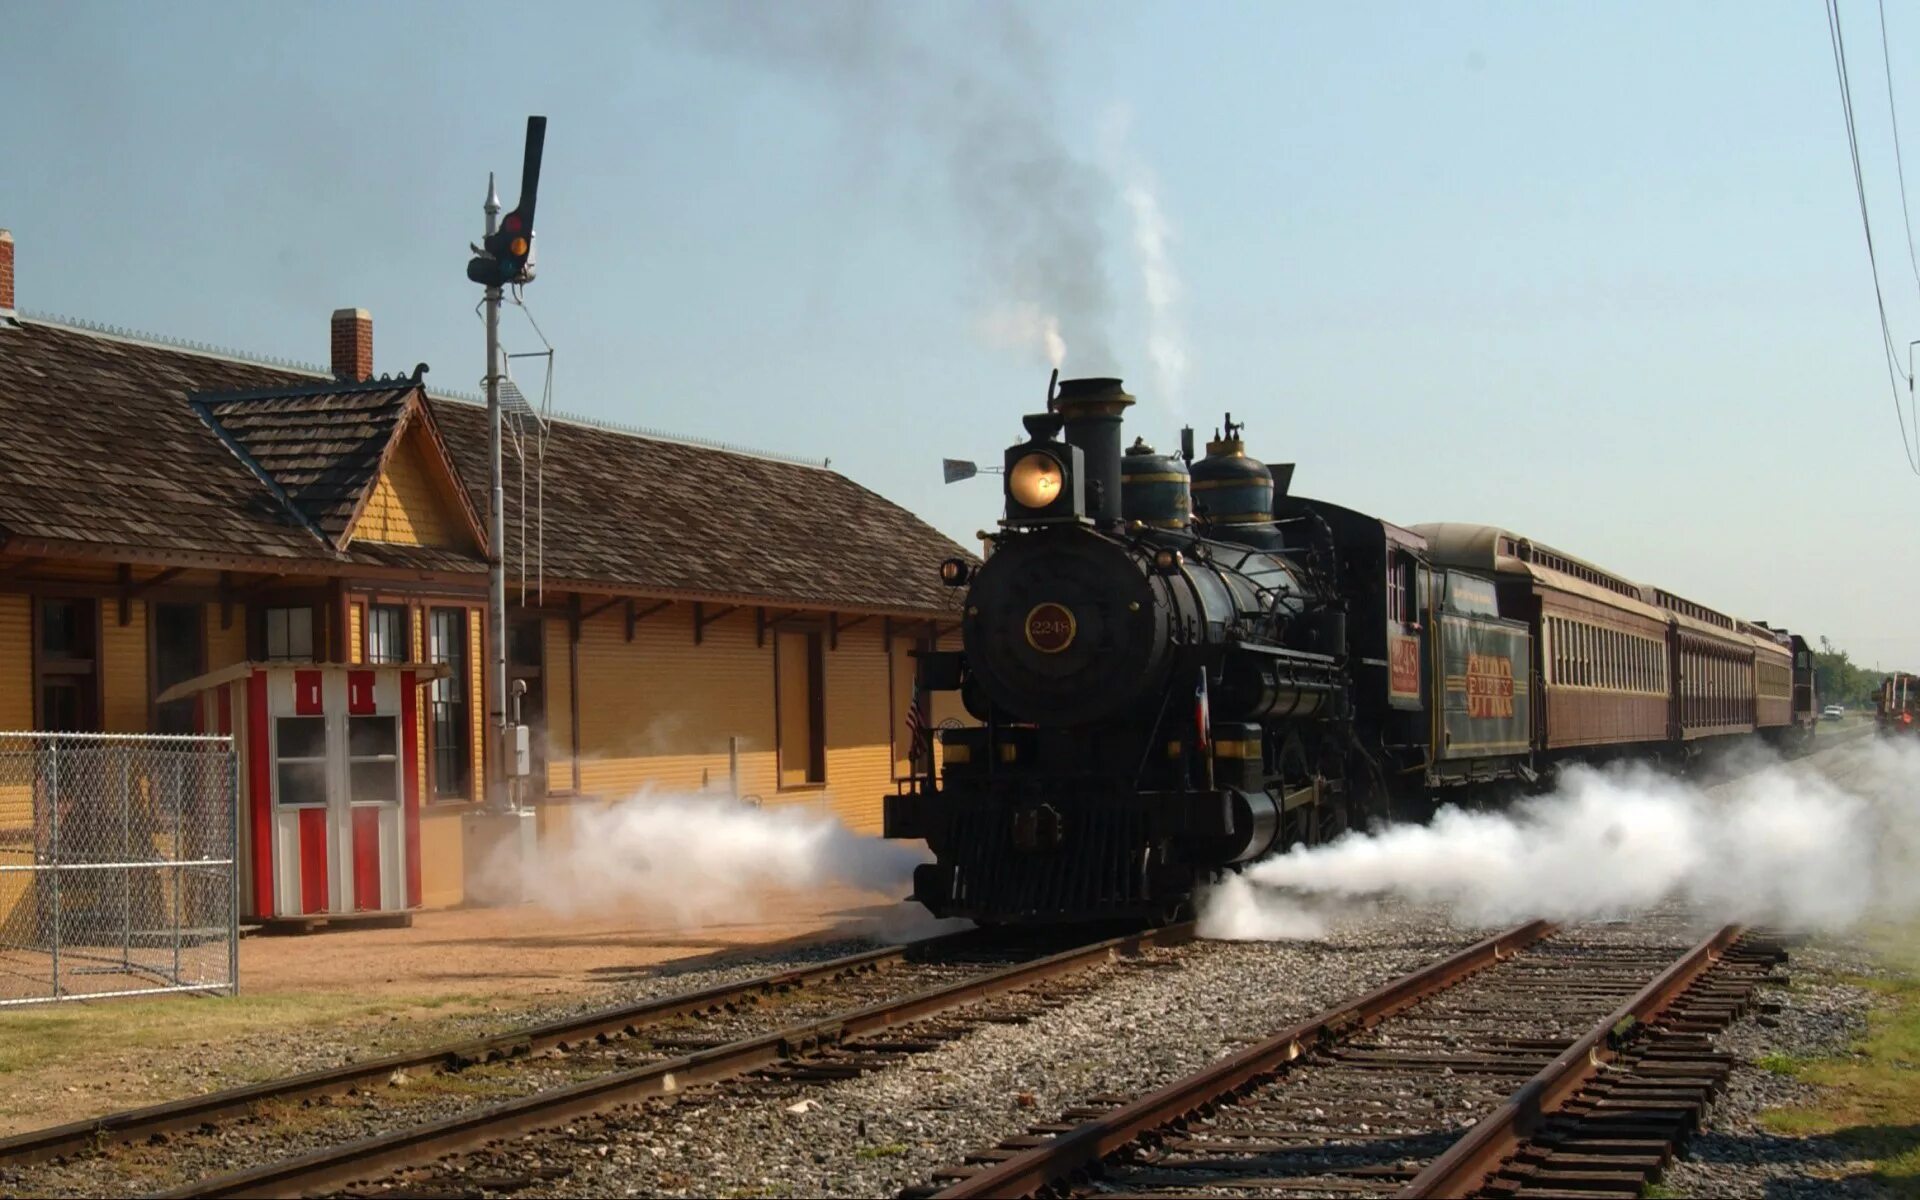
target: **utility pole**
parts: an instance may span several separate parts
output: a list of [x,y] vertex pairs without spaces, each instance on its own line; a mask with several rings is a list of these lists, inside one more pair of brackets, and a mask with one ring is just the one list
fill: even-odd
[[486,234],[466,268],[469,280],[483,285],[487,364],[485,379],[489,432],[489,627],[486,678],[491,747],[483,760],[488,764],[484,804],[490,811],[518,811],[517,781],[526,774],[527,734],[509,707],[506,603],[503,439],[500,388],[503,376],[499,342],[499,317],[505,286],[526,284],[534,278],[534,217],[546,121],[541,115],[528,117],[520,199],[516,208],[503,217],[491,171],[484,210]]

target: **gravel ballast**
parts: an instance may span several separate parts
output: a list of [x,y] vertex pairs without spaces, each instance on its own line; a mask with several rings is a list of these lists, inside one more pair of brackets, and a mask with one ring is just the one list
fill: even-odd
[[460,1161],[457,1169],[435,1173],[434,1186],[466,1184],[538,1165],[568,1172],[539,1186],[543,1195],[889,1195],[920,1182],[970,1149],[988,1147],[1093,1095],[1139,1091],[1164,1084],[1220,1056],[1478,939],[1486,932],[1450,926],[1436,912],[1391,905],[1341,919],[1324,942],[1200,943],[1117,965],[1102,986],[1018,1025],[993,1025],[891,1070],[833,1083],[703,1091],[577,1123],[559,1135],[534,1135]]
[[1874,1164],[1857,1160],[1855,1152],[1826,1136],[1792,1137],[1769,1131],[1760,1121],[1768,1109],[1818,1103],[1820,1088],[1759,1065],[1766,1056],[1821,1057],[1844,1055],[1864,1031],[1873,993],[1837,977],[1873,975],[1878,969],[1862,946],[1842,939],[1823,938],[1816,942],[1787,941],[1792,987],[1767,989],[1763,997],[1780,1005],[1777,1013],[1736,1023],[1716,1038],[1717,1047],[1740,1058],[1705,1124],[1666,1173],[1662,1183],[1672,1193],[1690,1196],[1761,1196],[1802,1200],[1835,1200],[1885,1194],[1869,1177]]

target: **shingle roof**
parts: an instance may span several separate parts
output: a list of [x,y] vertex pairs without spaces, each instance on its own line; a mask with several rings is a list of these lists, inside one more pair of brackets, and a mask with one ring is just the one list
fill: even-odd
[[[552,424],[545,449],[544,556],[548,578],[601,582],[646,591],[682,591],[786,597],[814,604],[947,610],[955,595],[940,583],[939,563],[967,552],[913,514],[833,470],[560,421]],[[484,506],[486,417],[483,407],[439,399],[433,411],[475,504]],[[517,488],[508,489],[506,542],[508,561],[518,564],[521,554]]]
[[270,395],[202,396],[196,402],[204,417],[227,435],[255,468],[285,494],[289,503],[335,547],[341,546],[362,498],[373,484],[419,384],[413,379],[295,389]]
[[[482,564],[469,553],[357,542],[337,552],[295,517],[198,415],[189,400],[196,394],[329,537],[394,398],[379,390],[317,389],[321,376],[37,321],[0,330],[0,536],[179,554],[223,555],[475,572]],[[918,518],[834,471],[558,420],[546,441],[544,573],[557,582],[667,594],[677,592],[892,610],[945,611],[953,598],[939,583],[938,563],[965,551]],[[478,405],[435,397],[429,410],[476,511],[485,512],[486,413]],[[387,398],[338,408],[208,396],[275,389]],[[508,489],[506,555],[520,562],[518,491]],[[346,463],[333,469],[317,462],[319,447],[339,447]]]

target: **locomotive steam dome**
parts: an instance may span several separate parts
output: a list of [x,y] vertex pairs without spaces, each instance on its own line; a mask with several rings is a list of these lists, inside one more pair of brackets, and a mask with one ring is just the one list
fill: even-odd
[[1270,522],[1273,518],[1273,477],[1267,465],[1246,455],[1240,432],[1243,427],[1232,422],[1228,413],[1223,436],[1207,443],[1207,456],[1192,466],[1192,487],[1195,514],[1213,526],[1241,525]]
[[1186,528],[1191,520],[1190,478],[1186,464],[1177,456],[1159,454],[1142,439],[1137,438],[1134,445],[1126,451],[1121,463],[1122,516],[1126,521],[1140,521],[1159,528]]

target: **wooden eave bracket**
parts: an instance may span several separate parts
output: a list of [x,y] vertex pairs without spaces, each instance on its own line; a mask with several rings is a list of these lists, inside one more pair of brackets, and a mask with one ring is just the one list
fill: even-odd
[[703,602],[695,601],[693,607],[694,611],[693,632],[695,645],[702,644],[705,627],[738,610],[742,606],[736,605],[729,605],[711,612],[707,611],[707,607]]

